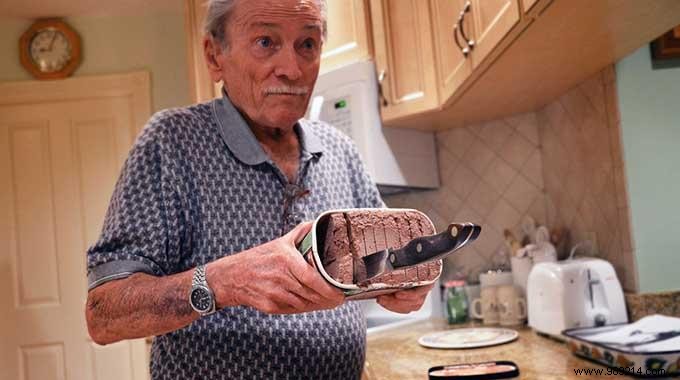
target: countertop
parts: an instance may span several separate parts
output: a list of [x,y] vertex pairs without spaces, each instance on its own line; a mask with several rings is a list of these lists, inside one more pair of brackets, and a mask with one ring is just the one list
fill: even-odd
[[[438,365],[481,362],[495,360],[511,360],[519,366],[521,379],[576,379],[613,378],[606,375],[606,367],[579,358],[570,353],[566,344],[537,334],[527,326],[511,327],[519,332],[519,338],[512,342],[492,347],[456,350],[431,349],[420,346],[417,342],[418,338],[427,333],[447,329],[469,327],[487,327],[478,323],[471,323],[449,326],[445,320],[433,319],[398,327],[394,329],[368,334],[367,341],[366,364],[363,378],[367,380],[390,379],[427,379],[427,369]],[[604,376],[587,375],[577,376],[573,370],[581,368],[604,369]],[[627,376],[618,375],[614,378],[632,378]]]

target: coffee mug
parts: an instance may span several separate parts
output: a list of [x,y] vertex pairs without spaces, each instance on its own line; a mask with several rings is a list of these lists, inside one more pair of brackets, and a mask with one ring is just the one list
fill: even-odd
[[519,295],[517,287],[514,285],[504,285],[498,287],[496,294],[500,324],[507,326],[521,324],[527,316],[526,310],[526,303],[523,298]]
[[484,324],[495,324],[499,323],[499,315],[497,299],[497,286],[490,286],[488,287],[482,287],[480,294],[481,294],[480,298],[474,300],[471,305],[470,311],[473,317],[478,319],[482,319]]
[[513,277],[511,272],[488,271],[479,275],[480,284],[482,288],[494,286],[505,285],[513,283]]

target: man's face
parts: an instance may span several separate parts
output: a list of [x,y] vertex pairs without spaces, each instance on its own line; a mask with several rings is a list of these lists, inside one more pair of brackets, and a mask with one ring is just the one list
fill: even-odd
[[224,84],[231,101],[251,121],[266,128],[290,129],[305,113],[319,70],[322,39],[322,22],[320,10],[315,0],[249,0],[237,2],[227,23],[226,31],[227,49],[216,56]]

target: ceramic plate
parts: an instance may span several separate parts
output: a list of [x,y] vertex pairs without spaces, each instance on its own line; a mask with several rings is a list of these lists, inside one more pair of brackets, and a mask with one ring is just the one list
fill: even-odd
[[461,328],[431,333],[423,336],[417,341],[421,346],[432,348],[440,348],[459,349],[483,347],[501,344],[515,340],[518,336],[518,332],[514,330],[502,328]]

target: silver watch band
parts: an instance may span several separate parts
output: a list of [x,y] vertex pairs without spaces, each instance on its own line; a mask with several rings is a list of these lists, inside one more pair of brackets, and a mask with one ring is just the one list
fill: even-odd
[[196,286],[198,285],[208,287],[208,286],[206,278],[206,265],[202,264],[203,265],[198,265],[195,269],[194,274],[192,278],[192,286]]
[[[190,301],[192,308],[198,312],[203,316],[209,315],[215,312],[216,308],[214,294],[209,286],[207,282],[206,275],[206,266],[204,263],[203,265],[199,265],[194,269],[194,273],[192,277],[192,289],[190,293]],[[211,299],[211,308],[208,310],[204,310],[199,307],[196,307],[193,303],[192,294],[195,289],[202,289],[208,294]]]

